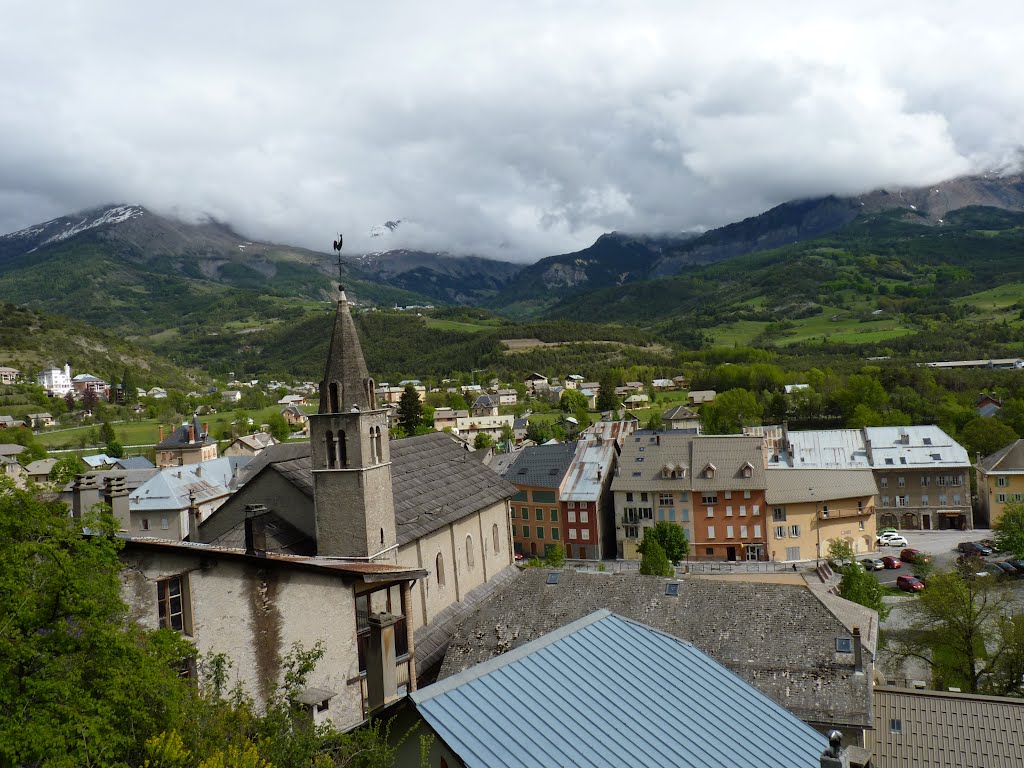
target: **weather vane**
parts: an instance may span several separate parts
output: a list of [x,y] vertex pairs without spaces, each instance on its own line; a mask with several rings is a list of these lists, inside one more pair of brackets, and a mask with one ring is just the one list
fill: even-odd
[[333,241],[333,250],[337,252],[338,260],[339,290],[344,290],[341,282],[343,279],[343,267],[341,254],[343,243],[343,235],[339,232],[337,240]]

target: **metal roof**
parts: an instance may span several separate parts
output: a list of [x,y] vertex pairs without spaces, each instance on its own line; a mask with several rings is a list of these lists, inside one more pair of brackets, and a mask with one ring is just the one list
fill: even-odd
[[193,494],[198,505],[232,493],[231,483],[239,468],[252,460],[247,456],[229,456],[183,466],[162,469],[129,495],[129,508],[134,512],[188,509],[190,505],[189,495]]
[[592,437],[578,441],[576,452],[567,472],[560,496],[560,501],[596,501],[600,498],[603,488],[610,476],[616,455],[616,446],[614,441]]
[[824,737],[689,643],[602,609],[503,655],[409,695],[422,716],[467,768],[519,765],[568,766],[678,765],[687,767],[741,765],[787,768],[816,767],[826,742]]
[[780,453],[778,463],[773,459],[768,463],[797,468],[866,468],[870,466],[863,434],[859,429],[839,429],[829,430],[786,431],[785,438],[787,445]]
[[971,462],[965,449],[937,426],[931,425],[893,427],[868,427],[864,428],[872,465],[876,469],[883,469],[888,466],[933,467],[969,467]]

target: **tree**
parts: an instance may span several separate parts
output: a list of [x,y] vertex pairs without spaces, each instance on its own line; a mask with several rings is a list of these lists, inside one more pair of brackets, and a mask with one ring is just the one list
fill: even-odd
[[487,433],[482,431],[477,433],[474,440],[474,448],[477,450],[485,450],[494,446],[496,441]]
[[1001,551],[1011,553],[1017,558],[1024,558],[1024,502],[1008,502],[1004,507],[1002,516],[993,526],[995,542]]
[[126,366],[123,370],[120,384],[124,403],[129,404],[136,402],[138,399],[138,385],[132,370]]
[[651,541],[656,542],[671,562],[677,564],[685,558],[689,550],[689,542],[682,527],[670,521],[657,521],[653,527],[645,528],[643,539],[638,546],[638,551],[643,554]]
[[645,575],[650,575],[670,577],[674,575],[674,569],[664,550],[656,540],[652,538],[648,540],[645,535],[645,545],[640,564],[640,574]]
[[267,422],[269,427],[270,434],[278,441],[283,441],[287,440],[291,433],[291,429],[287,421],[281,413],[274,413],[269,417]]
[[1017,439],[1017,434],[1009,425],[995,418],[987,417],[976,417],[966,424],[960,432],[960,443],[967,449],[968,455],[972,457],[978,454],[985,457],[999,450]]
[[654,409],[651,412],[645,427],[646,430],[660,431],[664,429],[664,424],[662,414],[660,410]]
[[[926,663],[932,670],[934,687],[943,689],[950,686],[961,687],[965,692],[976,693],[991,689],[1006,655],[1020,652],[1011,643],[1016,634],[1004,627],[1004,617],[1012,613],[1012,598],[990,577],[977,577],[968,571],[936,574],[930,580],[927,588],[919,593],[910,609],[910,622],[906,629],[894,633],[892,649],[897,656],[917,659]],[[968,564],[963,571],[972,570]]]
[[48,477],[50,481],[59,486],[63,487],[72,480],[77,474],[81,474],[86,472],[88,468],[84,461],[76,454],[71,454],[60,458],[51,469]]
[[51,765],[139,764],[144,740],[178,723],[191,692],[174,667],[191,654],[191,646],[170,630],[144,631],[128,619],[128,610],[120,595],[117,523],[108,511],[71,518],[64,503],[41,500],[9,483],[0,490],[0,614],[3,618],[0,651],[0,765]]
[[855,555],[852,545],[844,539],[835,538],[831,540],[828,545],[826,557],[830,563],[838,563],[838,567],[842,567],[853,562]]
[[70,391],[65,394],[63,398],[67,408],[67,412],[73,412],[76,408],[76,403],[73,391]]
[[841,597],[874,610],[878,613],[880,622],[887,618],[890,610],[883,600],[883,595],[880,583],[872,574],[868,574],[860,563],[852,562],[841,569],[843,575],[839,587],[839,593]]
[[116,441],[116,434],[112,426],[107,421],[103,421],[99,429],[99,441],[105,443],[110,443]]
[[763,410],[755,395],[746,389],[730,389],[717,396],[715,400],[701,406],[701,420],[705,434],[731,434],[740,433],[743,427],[760,424]]
[[586,396],[577,390],[566,389],[562,393],[559,400],[559,404],[560,410],[566,413],[572,413],[581,409],[586,410],[588,403]]
[[86,389],[82,395],[82,405],[84,410],[92,411],[96,406],[99,401],[99,397],[95,391],[91,389]]
[[418,394],[413,384],[407,384],[399,400],[398,415],[398,421],[404,431],[408,435],[413,435],[421,424],[423,408]]
[[104,451],[107,456],[114,458],[123,458],[125,454],[124,448],[122,444],[115,440],[113,440],[106,443],[105,449]]
[[529,421],[527,427],[526,437],[539,445],[551,440],[553,436],[552,426],[548,421]]
[[463,395],[457,392],[453,392],[448,394],[447,402],[448,406],[454,410],[464,410],[468,409],[468,405]]
[[547,545],[545,552],[545,561],[548,566],[558,568],[564,566],[566,558],[564,549],[560,544],[556,544]]
[[612,411],[619,408],[621,401],[615,391],[619,380],[615,369],[607,369],[601,377],[599,381],[599,391],[596,404],[598,411]]

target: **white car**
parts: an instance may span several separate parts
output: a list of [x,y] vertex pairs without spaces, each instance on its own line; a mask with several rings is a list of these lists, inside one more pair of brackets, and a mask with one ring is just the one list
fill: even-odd
[[897,534],[891,535],[884,536],[879,539],[879,546],[887,546],[908,547],[909,543],[904,536]]

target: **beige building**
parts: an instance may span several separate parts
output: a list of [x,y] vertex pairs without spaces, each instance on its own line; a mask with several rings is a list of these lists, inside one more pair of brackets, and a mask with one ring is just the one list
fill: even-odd
[[975,468],[978,490],[979,512],[984,519],[979,521],[982,526],[993,527],[1001,518],[1006,504],[1012,502],[1019,503],[1024,501],[1024,440],[1018,440],[979,461]]
[[160,426],[159,440],[155,448],[156,463],[158,467],[167,467],[182,466],[212,460],[218,457],[217,443],[208,433],[208,426],[200,424],[198,417],[194,416],[192,421],[184,423],[165,438],[163,434],[163,425]]
[[833,539],[845,540],[858,555],[875,551],[876,528],[874,500],[877,490],[873,473],[868,469],[843,470],[833,469],[774,469],[766,471],[766,493],[769,557],[775,561],[798,561],[824,558]]

